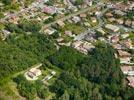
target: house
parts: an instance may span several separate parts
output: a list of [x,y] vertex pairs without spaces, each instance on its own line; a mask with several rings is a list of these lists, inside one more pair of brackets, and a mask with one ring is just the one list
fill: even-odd
[[32,68],[24,74],[27,80],[37,80],[38,79],[38,75],[39,77],[42,73],[40,69],[38,68],[43,65],[41,64],[37,64],[39,65],[34,65],[36,66]]
[[112,3],[108,3],[106,4],[107,8],[113,9],[114,7],[115,9],[115,5],[111,4]]
[[86,27],[90,27],[91,26],[90,23],[86,22],[84,22],[84,24]]
[[82,18],[86,18],[88,16],[85,14],[80,14],[79,16]]
[[37,17],[38,22],[39,21],[41,21],[43,20],[39,17]]
[[100,16],[101,15],[101,11],[96,11],[95,14],[96,16]]
[[51,16],[41,16],[41,19],[44,20],[44,21],[49,19],[53,17]]
[[91,19],[92,23],[96,23],[97,21],[96,17],[91,17]]
[[125,21],[125,25],[130,27],[131,25],[131,19],[130,21],[129,19]]
[[126,10],[127,8],[128,7],[124,4],[122,3],[118,3],[116,4],[115,4],[114,8],[118,10]]
[[79,51],[85,54],[89,53],[87,52],[89,51],[94,48],[95,48],[95,46],[88,42],[84,41],[76,41],[72,43],[72,47],[73,47]]
[[65,25],[66,24],[62,21],[58,21],[57,23],[60,27],[64,27]]
[[76,41],[71,45],[75,48],[79,47],[82,43],[82,41]]
[[117,43],[114,43],[112,44],[113,48],[118,50],[122,49],[122,46],[121,45]]
[[85,8],[89,6],[85,3],[84,3],[80,5],[78,5],[78,8]]
[[133,57],[120,57],[120,63],[123,64],[131,64],[131,58]]
[[119,10],[115,10],[114,13],[115,14],[119,16],[124,16],[125,14],[123,11]]
[[57,43],[62,46],[64,45],[65,46],[70,46],[71,44],[71,42],[67,42],[69,43]]
[[70,23],[72,23],[74,22],[70,19],[66,20]]
[[64,0],[64,4],[70,6],[74,6],[72,1],[68,0]]
[[83,47],[85,49],[88,51],[89,51],[94,48],[95,48],[95,46],[88,42],[84,42]]
[[58,43],[64,41],[64,38],[59,38],[55,40],[58,42]]
[[0,2],[0,7],[4,6],[4,4]]
[[132,76],[128,76],[127,79],[129,83],[127,84],[131,87],[134,87],[134,77]]
[[128,37],[129,37],[130,34],[129,33],[125,33],[120,36],[124,39]]
[[106,23],[105,28],[111,31],[115,32],[119,31],[119,27],[116,26],[111,24],[107,24]]
[[110,42],[115,43],[117,43],[119,40],[119,35],[113,35],[112,37],[111,35]]
[[93,4],[93,1],[91,0],[84,0],[88,2],[85,3],[88,4],[90,6],[94,5]]
[[32,70],[31,68],[27,74],[30,78],[35,79],[37,77],[41,75],[41,70],[40,69],[32,68]]
[[44,2],[45,3],[49,1],[50,0],[43,0]]
[[110,12],[109,12],[104,15],[107,17],[113,17],[113,14]]
[[121,70],[123,73],[123,74],[127,75],[129,72],[130,71],[134,70],[132,68],[132,66],[121,66]]
[[52,15],[56,13],[57,13],[57,11],[55,7],[51,6],[45,6],[43,10],[43,12],[47,13],[48,14],[52,14]]
[[13,14],[14,15],[10,15],[12,16],[7,20],[11,23],[18,24],[19,17]]
[[121,25],[124,23],[123,19],[117,19],[116,22]]
[[75,6],[69,6],[68,9],[72,11],[77,12],[78,10],[79,9]]
[[134,21],[132,21],[132,23],[131,27],[134,28]]
[[76,23],[80,22],[81,21],[80,17],[76,16],[75,15],[72,19],[73,22]]
[[124,47],[131,49],[133,48],[133,45],[131,39],[127,39],[123,41],[121,41],[121,42]]
[[2,37],[1,35],[3,41],[4,40],[11,34],[11,32],[6,30],[5,30],[0,31],[2,32]]
[[103,35],[107,34],[106,33],[102,28],[98,28],[97,31],[98,32],[99,32]]
[[72,31],[65,31],[65,34],[71,37],[73,36],[73,35]]
[[126,51],[120,50],[118,50],[118,53],[120,57],[130,57],[132,55]]
[[98,39],[99,41],[103,41],[103,42],[107,43],[107,40],[103,37],[99,37]]
[[116,19],[112,17],[107,19],[109,22],[114,22]]
[[55,75],[57,73],[55,71],[51,71],[51,75]]
[[130,4],[128,9],[129,11],[133,11],[134,9],[134,3],[132,1],[131,4]]
[[44,30],[44,33],[50,35],[51,35],[56,32],[56,30],[52,28],[48,28]]

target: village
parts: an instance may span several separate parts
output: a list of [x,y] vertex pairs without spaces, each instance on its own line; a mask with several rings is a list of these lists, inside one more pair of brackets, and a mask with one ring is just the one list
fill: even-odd
[[[95,43],[98,41],[102,41],[111,45],[116,51],[115,57],[119,59],[120,60],[121,70],[126,77],[126,81],[127,79],[129,87],[134,87],[134,55],[131,54],[131,51],[134,50],[134,41],[132,37],[134,33],[134,15],[133,17],[129,17],[129,16],[134,10],[134,2],[132,1],[131,1],[126,4],[119,2],[118,4],[110,3],[111,2],[106,3],[100,2],[102,1],[97,2],[97,0],[85,0],[83,5],[79,6],[76,6],[73,2],[73,0],[64,0],[61,4],[60,0],[56,0],[53,4],[54,5],[49,5],[49,0],[37,0],[31,4],[28,8],[23,8],[19,11],[14,13],[8,12],[4,13],[5,17],[1,19],[0,20],[1,23],[9,23],[18,24],[21,19],[34,20],[35,20],[41,23],[42,27],[40,31],[40,34],[50,35],[58,34],[58,37],[55,38],[55,43],[58,49],[63,45],[72,47],[84,54],[87,55],[91,50],[95,48]],[[42,74],[40,68],[43,64],[39,64],[39,65],[27,71],[24,75],[25,76],[27,80],[31,81],[38,80],[38,79]],[[45,83],[58,73],[54,70],[51,70],[48,75],[47,75],[41,80]],[[1,33],[2,40],[5,40],[8,36],[12,34],[9,30],[4,29],[0,29]]]

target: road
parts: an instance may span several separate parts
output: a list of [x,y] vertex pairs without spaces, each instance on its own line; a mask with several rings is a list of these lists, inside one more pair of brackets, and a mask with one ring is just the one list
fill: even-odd
[[134,29],[133,28],[129,28],[122,25],[118,25],[119,28],[124,30],[128,32],[134,32]]
[[99,3],[90,7],[88,7],[77,12],[69,15],[62,18],[58,19],[55,21],[45,25],[42,27],[42,30],[48,27],[50,27],[50,26],[55,24],[59,21],[64,21],[69,19],[73,17],[74,16],[81,15],[79,14],[84,13],[93,9],[99,6]]
[[100,23],[96,26],[91,28],[92,29],[87,30],[84,32],[83,32],[75,37],[74,40],[80,40],[84,39],[87,34],[95,30],[96,29],[97,29],[103,26],[105,23],[102,19],[102,17],[104,14],[105,13],[110,9],[108,8],[106,8],[106,10],[105,8],[97,18],[99,22]]

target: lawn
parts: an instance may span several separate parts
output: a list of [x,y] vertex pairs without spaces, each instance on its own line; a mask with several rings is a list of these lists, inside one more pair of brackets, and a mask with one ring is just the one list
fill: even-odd
[[68,31],[72,31],[75,35],[76,33],[76,35],[81,33],[85,31],[86,29],[84,26],[77,24],[66,22],[64,28],[61,29],[62,32]]
[[133,41],[132,42],[134,46],[134,34],[132,33],[131,32],[128,38],[129,38]]

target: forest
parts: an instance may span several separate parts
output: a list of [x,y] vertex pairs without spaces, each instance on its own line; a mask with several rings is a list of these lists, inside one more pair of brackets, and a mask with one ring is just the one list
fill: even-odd
[[36,33],[34,34],[29,35],[25,34],[21,34],[17,35],[15,34],[11,36],[5,41],[0,41],[0,60],[0,79],[5,79],[5,78],[10,76],[19,71],[20,71],[24,70],[33,65],[42,62],[44,62],[46,57],[52,54],[56,51],[56,48],[53,42],[53,40],[49,39],[49,37],[43,35],[43,34]]
[[63,69],[63,71],[59,77],[55,82],[54,84],[50,86],[50,91],[51,91],[57,94],[56,95],[55,99],[62,100],[131,100],[134,96],[134,89],[131,88],[126,85],[125,78],[123,74],[120,69],[119,61],[120,60],[115,58],[114,53],[115,52],[113,48],[107,44],[102,43],[96,44],[96,48],[89,53],[88,56],[84,56],[79,53],[71,48],[65,47],[63,47],[57,52],[53,55],[48,58],[51,63]]
[[[134,96],[134,89],[127,86],[127,82],[125,81],[125,77],[121,71],[120,68],[119,59],[116,59],[114,55],[115,51],[109,44],[101,43],[96,44],[96,48],[91,51],[88,55],[84,55],[71,47],[62,46],[59,50],[51,55],[46,57],[47,60],[51,62],[54,66],[56,66],[61,69],[61,73],[55,81],[55,82],[48,87],[50,92],[55,93],[56,95],[52,98],[55,100],[131,100]],[[21,75],[18,76],[18,77],[13,80],[18,84],[18,91],[19,89],[21,95],[29,99],[33,99],[37,92],[37,95],[41,98],[46,98],[48,93],[50,93],[42,86],[45,86],[39,81],[37,81],[33,83],[29,82]],[[37,89],[38,86],[42,87]]]

